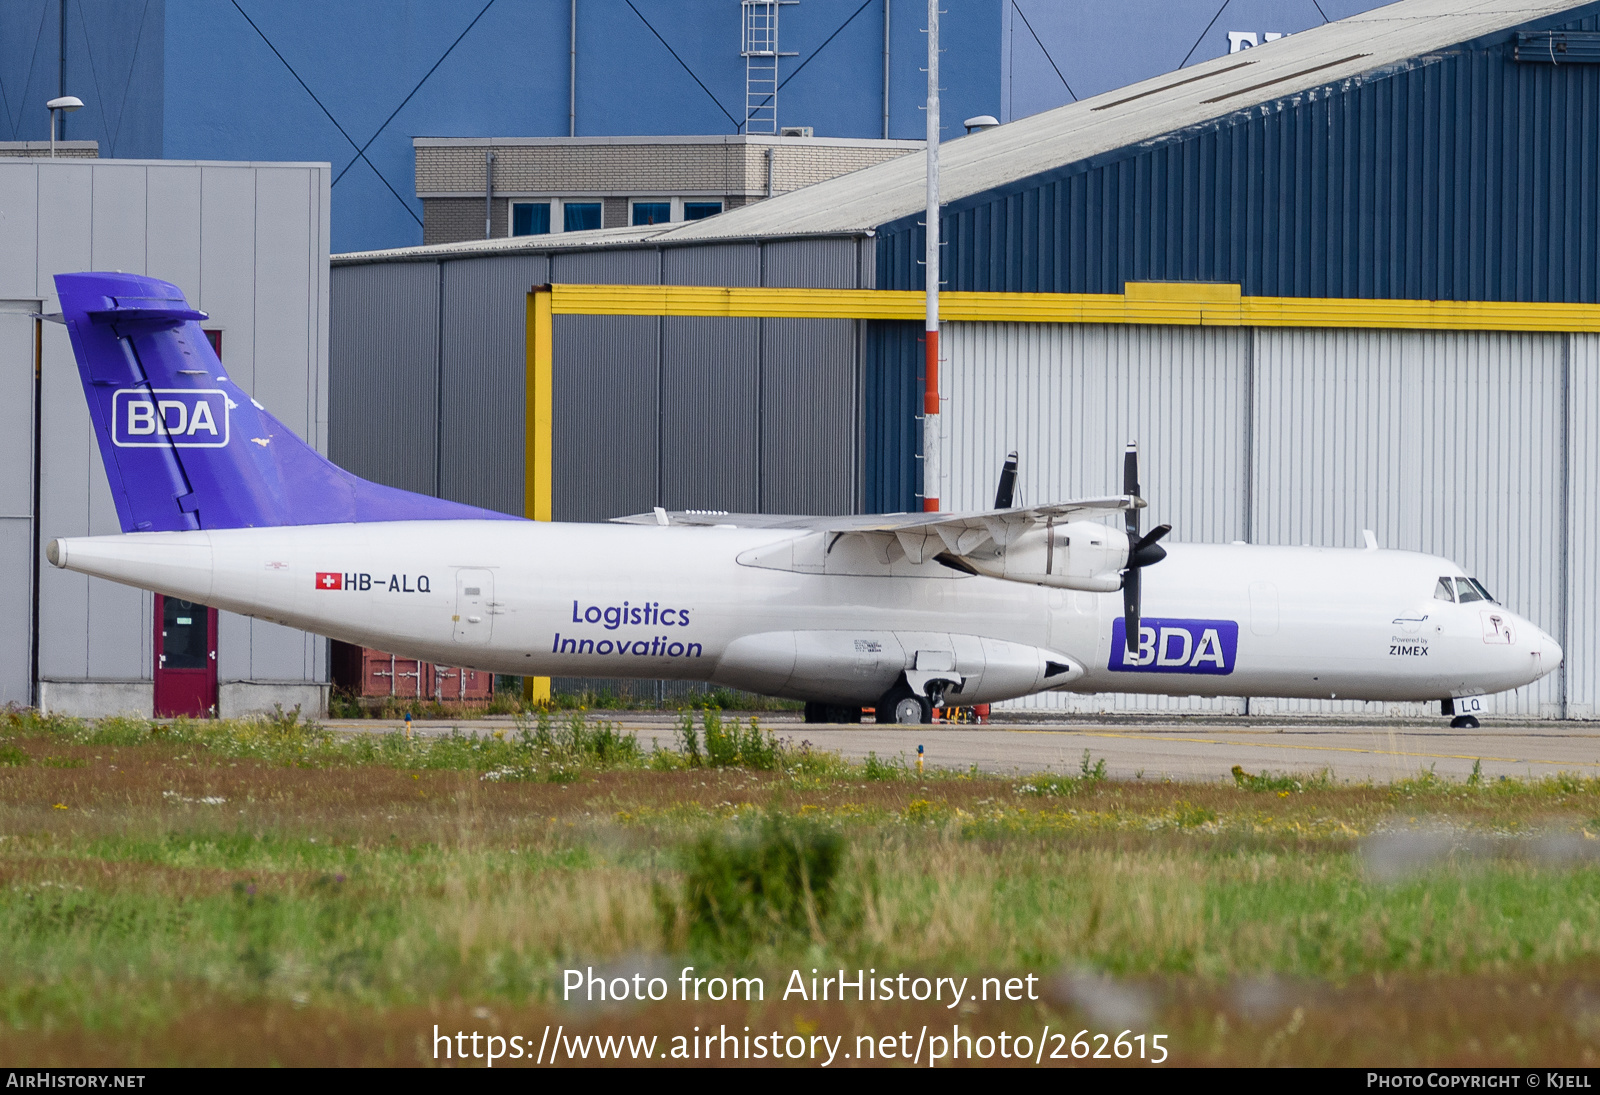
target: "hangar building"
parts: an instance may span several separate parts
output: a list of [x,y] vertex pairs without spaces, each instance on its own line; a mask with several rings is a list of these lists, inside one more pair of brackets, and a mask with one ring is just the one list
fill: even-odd
[[326,707],[327,642],[294,629],[192,605],[47,565],[41,547],[54,537],[119,533],[120,529],[65,326],[46,320],[57,312],[53,274],[114,268],[176,282],[209,319],[204,325],[231,377],[318,449],[326,445],[329,209],[329,164],[3,158],[0,162],[0,399],[10,418],[0,440],[0,704],[15,703],[73,715],[202,713],[214,707],[224,717],[300,704],[307,713]]
[[[1600,3],[1565,0],[1407,0],[947,143],[944,154],[946,480],[937,491],[948,509],[984,507],[1005,452],[1020,450],[1027,499],[1096,494],[1115,486],[1122,442],[1141,440],[1152,520],[1172,523],[1180,540],[1361,546],[1366,528],[1384,545],[1449,555],[1560,640],[1568,658],[1559,675],[1494,701],[1499,714],[1593,718],[1600,680],[1596,426],[1600,418]],[[363,475],[468,502],[555,520],[596,520],[657,506],[776,512],[900,511],[919,505],[922,162],[912,155],[701,221],[333,256],[330,455]],[[1079,710],[1353,711],[1349,703],[1049,696],[1027,702]]]

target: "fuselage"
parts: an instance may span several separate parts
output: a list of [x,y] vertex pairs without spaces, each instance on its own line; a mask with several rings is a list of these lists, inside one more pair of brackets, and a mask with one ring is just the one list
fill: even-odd
[[1426,701],[1497,692],[1536,681],[1560,664],[1561,648],[1538,627],[1491,601],[1459,603],[1436,596],[1439,578],[1464,576],[1460,566],[1437,557],[1404,551],[1172,544],[1165,561],[1145,573],[1139,655],[1124,650],[1121,595],[1059,590],[961,573],[934,562],[878,557],[854,539],[791,530],[485,521],[411,521],[150,533],[58,540],[49,547],[55,565],[412,657],[513,675],[700,680],[816,702],[871,703],[905,673],[931,667],[960,677],[954,703],[994,702],[1042,690]]

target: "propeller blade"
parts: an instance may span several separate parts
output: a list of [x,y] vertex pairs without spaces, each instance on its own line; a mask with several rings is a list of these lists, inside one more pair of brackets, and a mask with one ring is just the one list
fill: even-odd
[[1171,532],[1171,526],[1163,523],[1138,540],[1130,551],[1129,566],[1133,568],[1140,568],[1152,565],[1164,559],[1167,553],[1157,542]]
[[999,478],[994,506],[995,509],[1009,509],[1013,507],[1014,501],[1018,462],[1018,454],[1013,451],[1008,455]]
[[[1124,495],[1139,496],[1137,442],[1129,442],[1124,457],[1123,482]],[[1138,510],[1131,508],[1125,511],[1125,530],[1131,546],[1139,540],[1140,518]]]
[[[1138,654],[1141,611],[1141,548],[1161,554],[1152,561],[1157,561],[1166,554],[1155,542],[1165,534],[1164,527],[1153,531],[1148,541],[1140,536],[1141,517],[1137,509],[1131,508],[1125,511],[1125,530],[1129,547],[1128,565],[1123,574],[1123,585],[1126,647],[1129,654]],[[1125,495],[1136,497],[1140,496],[1137,443],[1131,440],[1125,450],[1123,473],[1123,490]]]
[[1123,585],[1126,647],[1129,654],[1137,654],[1139,643],[1140,609],[1141,593],[1140,571],[1139,567],[1130,567],[1124,574]]

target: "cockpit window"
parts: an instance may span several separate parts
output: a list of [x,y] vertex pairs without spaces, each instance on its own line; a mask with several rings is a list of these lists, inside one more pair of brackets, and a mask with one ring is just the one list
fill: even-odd
[[1472,579],[1466,578],[1456,578],[1459,603],[1466,603],[1490,599],[1481,590]]
[[1434,595],[1436,600],[1451,602],[1455,601],[1452,578],[1447,577],[1439,577]]
[[1482,583],[1474,578],[1464,579],[1471,584],[1484,601],[1493,603],[1497,603],[1493,597]]

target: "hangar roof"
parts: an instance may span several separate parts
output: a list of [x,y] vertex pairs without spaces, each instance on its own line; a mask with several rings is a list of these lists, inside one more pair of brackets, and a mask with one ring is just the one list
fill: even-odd
[[[947,203],[1265,103],[1330,84],[1356,80],[1427,53],[1535,20],[1590,5],[1588,0],[1402,0],[1396,3],[1075,103],[950,141],[941,146],[940,198]],[[910,155],[672,230],[660,242],[747,236],[826,233],[874,228],[925,209],[925,159]]]
[[[1396,3],[949,142],[941,146],[941,199],[948,204],[1070,164],[1082,162],[1261,105],[1330,85],[1352,86],[1428,53],[1536,21],[1594,5],[1594,0],[1402,0]],[[917,213],[925,207],[925,164],[921,156],[906,156],[696,222],[416,247],[334,256],[337,264],[627,245],[692,243],[735,239],[870,234],[878,227]]]

